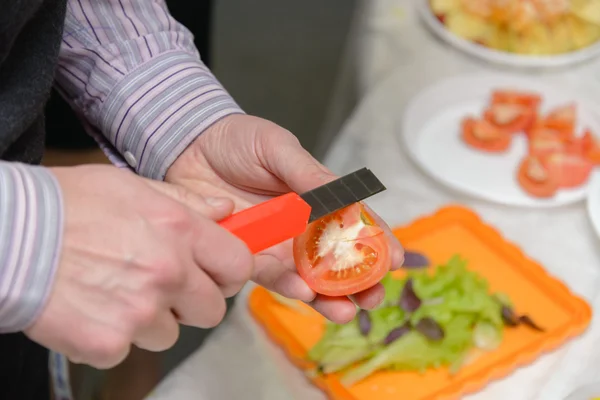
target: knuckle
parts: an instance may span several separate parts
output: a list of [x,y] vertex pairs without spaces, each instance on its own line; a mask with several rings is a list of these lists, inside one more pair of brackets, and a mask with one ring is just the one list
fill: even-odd
[[164,225],[172,232],[178,234],[189,232],[192,228],[190,215],[188,211],[183,207],[178,204],[170,208],[164,220]]
[[204,328],[211,328],[215,327],[221,323],[224,318],[226,314],[226,303],[224,297],[215,297],[215,298],[208,307],[205,308],[206,312],[204,316],[203,321]]
[[179,263],[177,262],[175,257],[169,257],[161,261],[156,261],[154,264],[152,274],[152,282],[155,287],[162,288],[171,288],[181,286],[183,282],[183,270]]
[[155,321],[158,315],[158,307],[156,302],[150,300],[146,300],[142,299],[139,304],[135,308],[133,314],[131,317],[134,324],[138,327],[143,326],[141,327],[149,326]]
[[123,335],[114,334],[110,335],[96,335],[88,340],[80,353],[83,354],[83,358],[86,362],[98,368],[110,368],[116,366],[125,358],[129,351],[130,345],[130,341],[126,339]]
[[230,260],[231,270],[234,272],[232,276],[236,277],[239,282],[243,284],[251,278],[253,271],[254,263],[254,259],[252,255],[246,246],[240,242],[235,246],[231,247],[235,247],[235,251],[231,251],[231,262]]

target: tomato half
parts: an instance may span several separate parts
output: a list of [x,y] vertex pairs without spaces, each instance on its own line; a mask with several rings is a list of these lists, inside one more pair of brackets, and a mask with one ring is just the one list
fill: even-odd
[[513,137],[494,125],[490,122],[486,120],[478,120],[471,118],[467,118],[463,120],[462,127],[462,139],[469,146],[482,151],[494,153],[503,152],[509,148]]
[[527,156],[522,160],[517,173],[517,180],[522,189],[534,197],[543,198],[553,197],[559,188],[559,182],[556,176],[552,174],[546,166],[542,163],[541,159],[535,156]]
[[389,241],[382,228],[377,224],[364,206],[360,202],[347,207],[310,224],[305,232],[293,241],[294,260],[299,274],[315,292],[329,296],[342,296],[354,294],[371,287],[376,284],[384,277],[391,267],[391,256],[389,250]]
[[515,133],[524,132],[530,127],[534,120],[535,114],[531,108],[517,104],[494,104],[484,113],[485,119],[509,134]]

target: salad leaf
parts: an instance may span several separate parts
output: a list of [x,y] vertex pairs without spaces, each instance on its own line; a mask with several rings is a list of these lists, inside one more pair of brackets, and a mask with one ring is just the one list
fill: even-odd
[[378,370],[383,369],[419,371],[447,365],[451,373],[455,373],[482,353],[496,349],[502,342],[505,327],[509,322],[518,325],[525,325],[535,330],[543,330],[528,315],[519,316],[514,312],[511,300],[504,294],[491,292],[487,281],[474,272],[467,269],[466,260],[455,256],[433,270],[423,269],[410,269],[404,278],[399,279],[389,274],[381,281],[387,293],[381,307],[371,311],[361,310],[353,321],[344,325],[328,324],[322,339],[309,351],[309,358],[317,363],[322,373],[342,372],[342,383],[349,385],[359,381]]

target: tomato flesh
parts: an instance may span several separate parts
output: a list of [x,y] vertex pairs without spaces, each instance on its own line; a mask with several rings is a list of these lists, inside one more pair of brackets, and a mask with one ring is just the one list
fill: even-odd
[[534,120],[535,116],[533,109],[519,104],[494,104],[484,114],[484,118],[505,132],[509,134],[524,132],[530,127]]
[[544,126],[550,129],[557,131],[562,140],[567,140],[573,136],[575,132],[575,128],[577,112],[575,104],[567,104],[569,105],[558,107],[549,113],[544,122]]
[[299,274],[315,292],[329,296],[341,296],[354,294],[373,286],[381,280],[389,270],[391,263],[388,240],[382,228],[378,226],[365,207],[360,203],[356,203],[310,224],[305,232],[293,241],[295,263]]

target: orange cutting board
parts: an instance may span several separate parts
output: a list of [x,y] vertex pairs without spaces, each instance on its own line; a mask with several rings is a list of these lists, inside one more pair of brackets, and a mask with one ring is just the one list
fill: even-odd
[[[445,262],[457,253],[468,261],[468,268],[477,272],[488,280],[493,291],[502,291],[510,296],[518,313],[526,313],[545,329],[543,334],[524,327],[507,329],[501,346],[496,351],[485,353],[452,377],[446,368],[432,369],[424,373],[396,372],[380,372],[348,388],[341,386],[337,375],[312,378],[315,384],[322,388],[333,400],[439,400],[456,399],[481,389],[491,381],[508,375],[520,366],[531,362],[542,354],[559,346],[569,339],[582,333],[587,327],[591,318],[591,310],[587,303],[572,294],[563,283],[552,277],[537,263],[529,258],[515,245],[506,241],[495,229],[484,223],[471,210],[453,206],[444,208],[433,215],[419,219],[407,226],[395,229],[394,233],[406,249],[425,253],[435,266]],[[318,341],[323,332],[325,319],[300,302],[301,311],[289,308],[278,302],[264,288],[257,288],[250,294],[249,305],[251,313],[263,326],[270,337],[283,348],[292,361],[300,368],[307,369],[312,365],[305,360],[308,349]],[[397,271],[393,273],[401,276],[405,271]]]

